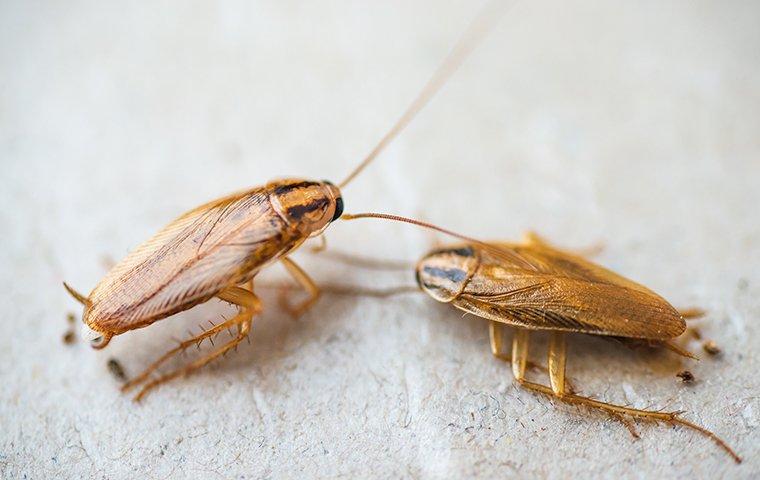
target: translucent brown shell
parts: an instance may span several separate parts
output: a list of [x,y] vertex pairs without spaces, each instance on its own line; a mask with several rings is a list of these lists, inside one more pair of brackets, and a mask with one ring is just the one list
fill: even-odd
[[149,324],[207,300],[226,287],[243,283],[253,277],[260,268],[306,240],[300,231],[275,212],[268,198],[268,188],[260,187],[222,198],[189,211],[172,222],[118,263],[90,294],[84,320],[95,330],[115,334]]
[[[434,297],[438,294],[436,288],[452,289],[452,278],[461,280],[448,301],[457,308],[484,318],[519,327],[536,330],[554,330],[643,339],[664,340],[676,337],[685,331],[685,323],[679,312],[663,298],[647,288],[583,258],[554,248],[534,238],[523,244],[490,242],[491,249],[478,244],[459,245],[434,252],[423,259],[418,266],[418,277],[427,280],[420,286]],[[429,276],[433,264],[463,265],[461,272],[440,270],[440,280]],[[460,257],[469,253],[472,257],[466,262]]]

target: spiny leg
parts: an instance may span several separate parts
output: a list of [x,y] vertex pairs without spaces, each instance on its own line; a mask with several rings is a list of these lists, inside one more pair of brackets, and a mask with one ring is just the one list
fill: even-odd
[[299,317],[315,303],[320,298],[320,289],[316,284],[301,267],[287,257],[280,258],[280,260],[290,274],[308,293],[310,297],[295,306],[291,306],[288,301],[284,290],[280,297],[280,306],[295,318]]
[[[610,414],[615,418],[619,418],[623,415],[628,415],[633,417],[656,421],[662,421],[673,424],[680,424],[697,431],[711,439],[728,453],[737,463],[741,463],[741,458],[721,439],[716,435],[708,430],[678,417],[682,412],[664,412],[636,409],[594,400],[590,398],[564,392],[562,384],[557,377],[551,381],[553,387],[557,385],[557,389],[526,381],[523,377],[516,377],[523,387],[554,397],[564,402],[571,404],[583,405],[601,410]],[[564,334],[557,332],[553,332],[554,337],[550,343],[550,348],[555,350],[549,354],[549,369],[551,378],[553,372],[558,372],[563,369],[566,355],[565,347],[561,345],[564,341]],[[527,345],[519,348],[527,353]]]
[[252,322],[250,318],[241,321],[238,325],[238,335],[223,346],[217,350],[181,368],[175,370],[145,384],[134,400],[139,402],[149,391],[161,384],[169,381],[175,378],[188,375],[194,371],[201,368],[216,359],[225,354],[230,350],[234,348],[247,337]]
[[219,349],[192,363],[163,376],[146,384],[134,399],[138,401],[150,390],[163,383],[179,376],[184,376],[201,367],[234,347],[248,335],[253,316],[262,310],[259,299],[250,291],[239,287],[231,287],[217,294],[219,299],[238,305],[241,311],[231,319],[213,327],[197,336],[182,343],[162,356],[141,374],[123,386],[121,390],[126,391],[143,382],[162,364],[168,359],[192,345],[202,341],[234,326],[238,327],[238,334],[228,343]]
[[[549,378],[552,391],[555,396],[560,397],[573,392],[567,390],[566,371],[566,367],[567,349],[565,335],[563,332],[552,331],[550,338],[548,352]],[[632,422],[618,413],[612,412],[607,412],[610,416],[624,424],[634,438],[640,438]]]

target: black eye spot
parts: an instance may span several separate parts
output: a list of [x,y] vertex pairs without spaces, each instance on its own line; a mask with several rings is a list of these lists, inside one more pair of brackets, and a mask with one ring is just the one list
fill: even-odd
[[341,196],[336,199],[335,213],[334,216],[331,221],[333,221],[337,220],[342,214],[344,210],[344,204]]

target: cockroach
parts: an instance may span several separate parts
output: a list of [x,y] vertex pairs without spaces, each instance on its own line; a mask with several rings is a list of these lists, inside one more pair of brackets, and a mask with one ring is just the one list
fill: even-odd
[[[141,373],[124,385],[123,392],[143,383],[135,399],[139,401],[150,390],[172,379],[191,373],[235,348],[249,333],[253,317],[261,311],[261,302],[253,291],[253,279],[260,270],[273,262],[280,261],[294,278],[308,291],[310,297],[290,309],[292,314],[299,315],[313,305],[320,293],[319,287],[289,256],[308,239],[320,236],[343,212],[342,188],[351,182],[406,126],[444,84],[495,22],[494,5],[486,5],[422,90],[399,119],[374,148],[341,183],[300,179],[277,180],[206,203],[180,216],[114,266],[89,295],[82,295],[64,282],[65,289],[84,306],[83,321],[84,336],[95,349],[105,348],[114,336],[143,327],[215,298],[234,304],[239,310],[237,315],[182,342],[159,358]],[[150,376],[164,362],[190,347],[231,328],[237,332],[229,342],[202,358],[152,380]]]
[[[625,416],[682,425],[697,431],[713,440],[739,464],[742,460],[723,440],[709,430],[680,418],[681,413],[637,409],[605,402],[575,394],[565,378],[567,351],[565,337],[566,333],[580,333],[664,347],[684,356],[697,358],[671,341],[686,331],[685,319],[702,315],[702,310],[691,309],[680,312],[655,292],[582,257],[556,248],[533,233],[527,233],[522,243],[483,242],[428,223],[394,215],[372,213],[344,214],[343,219],[377,218],[408,223],[438,231],[462,239],[465,243],[434,249],[415,264],[416,281],[419,288],[435,300],[449,304],[462,311],[488,320],[491,352],[494,356],[510,363],[515,380],[523,387],[570,404],[582,405],[603,411],[620,420]],[[531,330],[549,332],[548,367],[549,385],[530,382],[526,377]],[[505,353],[503,326],[514,327],[511,354]]]

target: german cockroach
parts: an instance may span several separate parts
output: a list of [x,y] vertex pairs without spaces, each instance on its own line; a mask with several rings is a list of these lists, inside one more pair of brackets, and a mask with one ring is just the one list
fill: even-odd
[[[617,274],[578,255],[557,249],[532,233],[527,234],[522,243],[484,242],[423,222],[393,215],[367,213],[355,215],[344,214],[343,219],[378,218],[404,222],[432,229],[463,239],[465,243],[436,249],[424,256],[416,265],[416,281],[420,289],[437,301],[450,304],[460,310],[488,320],[491,351],[494,356],[510,363],[514,377],[521,386],[570,404],[583,405],[606,412],[617,419],[625,421],[623,415],[644,419],[682,425],[697,431],[713,440],[739,463],[742,459],[717,435],[680,417],[681,413],[638,409],[609,403],[578,395],[569,387],[565,376],[567,352],[565,337],[566,333],[579,333],[613,338],[624,343],[632,342],[664,347],[686,357],[697,358],[671,341],[686,331],[685,318],[700,316],[703,312],[697,309],[679,311],[664,299],[649,289]],[[530,331],[549,332],[548,365],[549,386],[526,380]],[[503,326],[514,327],[511,354],[505,352]],[[632,425],[625,423],[635,436]]]
[[[150,390],[167,381],[194,371],[236,347],[248,335],[253,317],[261,311],[261,302],[253,291],[253,279],[262,268],[278,260],[309,293],[310,297],[290,310],[297,315],[309,308],[318,298],[320,291],[315,283],[289,256],[308,239],[322,234],[330,223],[339,218],[343,212],[342,188],[350,182],[395,138],[441,87],[495,22],[493,6],[482,11],[406,111],[362,162],[337,186],[330,182],[299,179],[278,180],[215,200],[189,211],[172,222],[114,266],[89,295],[83,295],[64,283],[68,292],[84,306],[83,319],[85,337],[98,349],[105,347],[114,336],[146,326],[215,298],[234,304],[240,309],[237,315],[186,340],[170,350],[123,387],[124,391],[144,383],[135,399],[139,400]],[[162,364],[184,350],[229,329],[236,329],[236,335],[226,344],[192,363],[152,380],[150,376]]]

